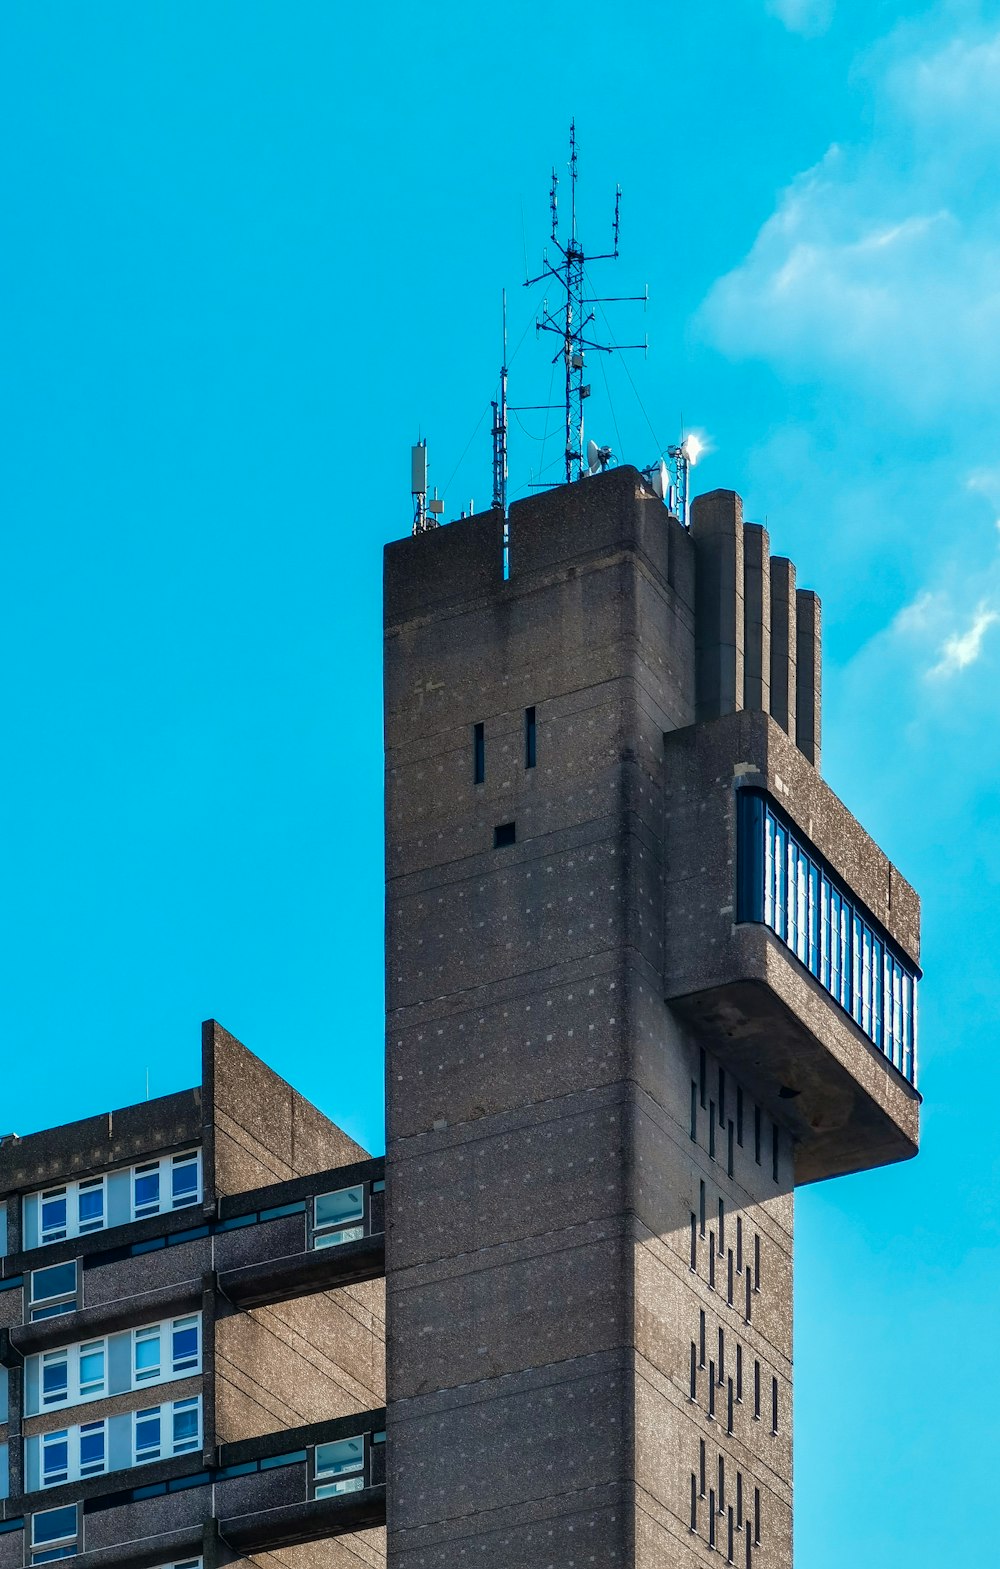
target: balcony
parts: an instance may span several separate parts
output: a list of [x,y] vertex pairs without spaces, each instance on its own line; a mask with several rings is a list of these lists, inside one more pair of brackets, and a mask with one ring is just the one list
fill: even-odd
[[667,805],[664,825],[666,900],[664,993],[677,1015],[792,1135],[796,1148],[796,1182],[808,1182],[909,1158],[918,1150],[919,1097],[916,1091],[916,984],[919,977],[919,905],[914,892],[770,716],[746,710],[671,733],[665,739]]

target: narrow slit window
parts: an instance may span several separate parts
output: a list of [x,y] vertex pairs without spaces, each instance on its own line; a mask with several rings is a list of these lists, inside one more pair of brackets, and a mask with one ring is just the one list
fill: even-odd
[[754,1286],[754,1291],[759,1292],[760,1288],[761,1272],[761,1239],[759,1233],[755,1233],[754,1242],[754,1268],[753,1272]]
[[699,1495],[704,1498],[706,1490],[706,1445],[703,1438],[700,1442],[699,1467]]
[[475,723],[474,728],[473,741],[474,763],[474,781],[476,785],[483,784],[485,779],[485,728],[483,723]]
[[713,1360],[709,1365],[708,1404],[708,1414],[709,1418],[714,1420],[715,1414],[716,1388],[715,1365]]
[[698,1502],[697,1481],[696,1475],[692,1471],[691,1476],[690,1505],[690,1524],[689,1528],[692,1533],[695,1533],[697,1529],[697,1506]]
[[713,1488],[709,1495],[709,1545],[710,1549],[714,1549],[716,1544],[716,1516],[715,1493]]
[[495,826],[494,832],[494,849],[511,846],[516,843],[516,826],[513,821]]
[[718,1072],[718,1095],[719,1117],[720,1126],[724,1124],[725,1120],[726,1082],[725,1070],[720,1066]]
[[779,1129],[776,1123],[772,1127],[772,1174],[774,1183],[778,1183],[779,1179]]
[[761,1495],[759,1487],[755,1487],[754,1492],[754,1531],[753,1533],[754,1545],[759,1545],[761,1536]]
[[742,1086],[738,1085],[736,1091],[736,1136],[738,1145],[743,1148],[744,1133],[743,1129],[744,1121],[744,1099]]
[[728,1513],[727,1563],[734,1563],[734,1511],[732,1506],[729,1506]]
[[718,1470],[717,1474],[718,1484],[717,1495],[719,1512],[721,1513],[725,1506],[725,1460],[724,1456],[720,1454],[718,1458]]
[[715,1107],[714,1102],[710,1102],[709,1131],[709,1158],[714,1161],[716,1157],[716,1128]]
[[689,1266],[691,1271],[694,1272],[697,1266],[697,1216],[693,1211],[690,1217],[690,1255]]
[[731,1436],[734,1430],[734,1383],[731,1377],[727,1380],[727,1434]]
[[761,1410],[761,1372],[759,1360],[755,1358],[754,1365],[754,1387],[753,1416],[755,1421],[760,1420]]
[[536,710],[533,705],[525,710],[525,768],[530,769],[536,767],[537,751],[537,739]]
[[724,1232],[725,1216],[724,1201],[721,1197],[718,1201],[718,1247],[720,1254],[724,1251]]
[[745,1309],[744,1314],[745,1322],[750,1324],[752,1315],[752,1281],[749,1269],[745,1275]]
[[709,1233],[709,1278],[708,1283],[711,1290],[715,1290],[716,1278],[716,1252],[714,1242],[714,1237],[711,1231]]
[[778,1434],[779,1416],[778,1408],[779,1402],[779,1394],[778,1381],[776,1377],[772,1377],[772,1412],[771,1429],[772,1435]]
[[743,1225],[741,1217],[737,1217],[736,1230],[736,1268],[738,1273],[742,1273],[743,1269]]
[[741,1344],[737,1343],[735,1356],[736,1360],[736,1397],[737,1403],[741,1403],[743,1398],[743,1349]]
[[734,1175],[735,1163],[735,1126],[731,1119],[728,1124],[727,1169],[728,1175],[731,1179]]
[[701,1236],[704,1237],[706,1228],[706,1185],[704,1180],[700,1180],[699,1187],[699,1223]]
[[692,1403],[697,1399],[697,1345],[692,1341],[690,1347],[690,1365],[689,1388],[689,1398]]
[[690,1126],[690,1137],[693,1142],[697,1140],[698,1087],[696,1080],[691,1080],[691,1089]]
[[725,1352],[724,1329],[720,1326],[718,1330],[718,1368],[717,1372],[718,1380],[721,1386],[724,1379],[724,1366]]
[[732,1306],[734,1302],[734,1259],[733,1250],[729,1248],[727,1256],[727,1297],[728,1305]]
[[706,1354],[706,1318],[705,1311],[702,1309],[699,1316],[699,1366],[703,1368],[705,1366]]
[[707,1083],[707,1061],[706,1052],[703,1047],[699,1052],[699,1068],[700,1102],[702,1110],[706,1109]]
[[755,1161],[759,1166],[761,1163],[761,1111],[758,1105],[754,1107],[754,1141]]

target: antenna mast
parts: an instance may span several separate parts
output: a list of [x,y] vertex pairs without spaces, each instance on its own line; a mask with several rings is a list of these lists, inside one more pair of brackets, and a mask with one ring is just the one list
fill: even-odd
[[502,292],[502,326],[503,348],[499,390],[499,402],[492,402],[493,418],[493,489],[492,506],[506,518],[507,506],[508,461],[507,454],[508,422],[507,399],[507,327],[506,290]]
[[[581,477],[586,470],[584,459],[584,402],[592,390],[584,380],[587,349],[610,354],[621,348],[646,348],[646,343],[622,345],[601,343],[588,334],[595,317],[593,305],[615,301],[645,301],[648,296],[587,297],[586,256],[577,234],[578,152],[574,119],[570,128],[570,223],[568,236],[564,244],[559,235],[558,196],[559,177],[553,169],[550,195],[551,239],[560,257],[554,265],[543,251],[543,272],[524,284],[528,288],[551,276],[559,286],[562,297],[552,311],[545,299],[535,330],[552,332],[563,341],[553,360],[554,364],[562,354],[565,371],[565,475],[568,482]],[[617,260],[619,252],[621,190],[618,186],[614,210],[612,251],[594,256],[590,260]]]
[[413,504],[412,534],[416,535],[438,526],[444,505],[437,495],[436,487],[433,497],[428,501],[428,458],[426,438],[422,438],[411,449],[411,493]]

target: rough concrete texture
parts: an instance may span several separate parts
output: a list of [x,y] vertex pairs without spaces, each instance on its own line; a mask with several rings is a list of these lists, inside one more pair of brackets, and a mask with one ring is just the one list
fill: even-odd
[[206,1180],[214,1179],[214,1194],[227,1195],[361,1160],[368,1154],[214,1020],[203,1024],[203,1080],[205,1117],[204,1136]]
[[385,1398],[384,1282],[379,1280],[221,1317],[216,1321],[216,1425],[218,1442],[227,1443],[382,1406]]
[[[791,1345],[793,1190],[803,1126],[749,1053],[733,1053],[724,1030],[685,1006],[677,978],[709,976],[732,936],[731,846],[722,839],[719,777],[732,796],[732,735],[764,740],[771,787],[829,825],[846,879],[866,900],[883,889],[895,924],[915,941],[917,902],[767,712],[819,753],[819,620],[802,613],[816,679],[797,704],[794,568],[770,560],[766,532],[743,523],[739,496],[725,491],[697,500],[688,534],[627,468],[520,503],[510,510],[510,581],[501,575],[502,521],[496,512],[390,546],[386,553],[387,1084],[388,1560],[397,1569],[687,1566],[711,1547],[738,1562],[759,1565],[783,1569],[791,1563]],[[875,1120],[852,1113],[853,1160],[872,1156],[890,1105],[883,1066],[843,1044],[831,999],[795,997],[788,962],[759,964],[759,997],[741,1001],[765,1031],[791,1010]],[[525,766],[524,710],[536,710],[537,766]],[[474,780],[473,728],[484,726],[485,775]],[[514,843],[494,848],[495,828],[514,823]]]
[[258,1554],[249,1558],[232,1560],[237,1569],[245,1565],[253,1565],[260,1569],[381,1569],[385,1562],[385,1527],[378,1527],[337,1537]]

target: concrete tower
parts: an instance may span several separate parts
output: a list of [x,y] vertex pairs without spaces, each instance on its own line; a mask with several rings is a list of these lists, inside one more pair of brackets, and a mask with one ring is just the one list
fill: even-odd
[[698,1564],[712,1548],[726,1561],[784,1569],[792,1558],[792,1277],[794,1185],[910,1157],[917,1149],[914,1028],[920,908],[913,892],[820,777],[820,606],[728,491],[700,497],[686,531],[628,466],[513,506],[508,577],[503,574],[503,519],[496,511],[390,545],[386,551],[387,947],[387,1525],[391,1569],[626,1569]]

